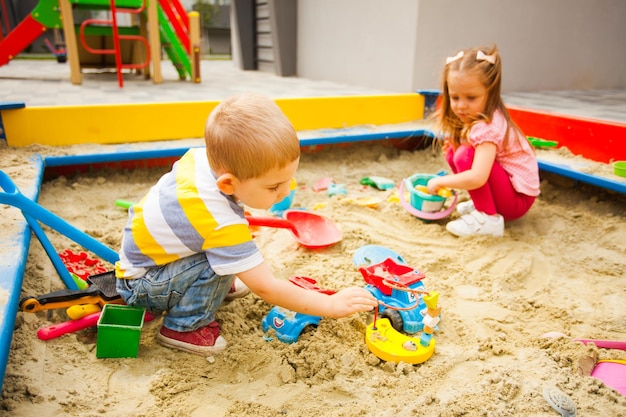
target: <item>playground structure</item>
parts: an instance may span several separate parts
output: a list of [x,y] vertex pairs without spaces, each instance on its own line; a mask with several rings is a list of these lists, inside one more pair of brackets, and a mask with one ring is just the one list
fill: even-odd
[[[40,144],[46,146],[66,146],[88,144],[102,144],[68,155],[42,155],[32,160],[30,183],[22,181],[20,188],[26,197],[36,202],[43,176],[74,173],[104,167],[143,167],[168,165],[193,146],[202,146],[203,131],[206,118],[219,101],[136,104],[27,107],[24,103],[0,103],[0,125],[9,148]],[[423,94],[410,93],[393,95],[300,98],[285,98],[275,100],[298,131],[303,149],[312,150],[358,142],[374,141],[403,149],[413,149],[412,144],[434,135],[422,122],[428,98]],[[626,124],[573,117],[516,107],[508,107],[513,117],[527,135],[555,141],[575,154],[592,161],[607,163],[626,159]],[[8,294],[7,303],[1,306],[2,322],[0,328],[0,378],[4,376],[30,244],[31,230],[27,221],[19,220],[11,230],[4,231],[0,243],[0,288]],[[553,173],[626,195],[626,182],[595,175],[578,168],[579,160],[569,164],[539,159],[541,171]],[[117,123],[105,123],[114,119]],[[414,126],[408,124],[418,120]]]
[[[177,70],[180,79],[188,78],[195,83],[200,83],[200,31],[199,14],[195,12],[186,12],[179,0],[39,0],[36,8],[0,41],[0,65],[6,65],[47,30],[63,31],[66,52],[70,67],[70,79],[73,84],[82,84],[82,77],[79,44],[86,53],[101,55],[114,55],[119,87],[123,87],[123,77],[122,73],[123,69],[141,70],[157,84],[163,81],[161,71],[161,48]],[[108,12],[110,19],[86,19],[79,26],[74,19],[74,9]],[[104,47],[96,48],[88,43],[95,37],[103,39]],[[123,15],[130,16],[131,26],[120,26],[118,20]],[[124,53],[132,43],[139,47],[131,48],[133,54]]]

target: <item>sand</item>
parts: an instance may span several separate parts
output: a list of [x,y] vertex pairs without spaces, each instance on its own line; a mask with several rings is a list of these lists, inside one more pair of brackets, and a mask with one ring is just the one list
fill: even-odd
[[[364,332],[373,315],[365,312],[343,319],[322,319],[318,327],[303,333],[295,344],[285,344],[263,333],[260,322],[272,307],[253,294],[224,304],[217,314],[229,346],[223,354],[209,359],[161,347],[155,341],[160,319],[144,324],[137,358],[99,359],[95,356],[96,331],[91,329],[43,342],[35,336],[39,328],[67,320],[64,309],[18,314],[0,405],[0,416],[281,416],[558,416],[541,395],[544,387],[557,387],[572,398],[580,416],[626,416],[626,398],[588,374],[599,359],[626,359],[625,351],[601,349],[572,341],[572,337],[626,340],[626,199],[621,195],[544,174],[541,196],[526,217],[507,224],[504,237],[456,238],[445,231],[445,220],[425,222],[411,215],[391,198],[396,190],[382,191],[359,184],[363,176],[384,176],[397,182],[413,173],[433,173],[446,168],[440,154],[430,148],[410,152],[370,144],[335,148],[304,154],[296,178],[299,183],[293,206],[306,207],[332,219],[343,232],[343,241],[329,248],[312,252],[298,245],[287,230],[263,228],[257,232],[256,241],[279,278],[301,275],[316,279],[320,287],[331,289],[366,284],[351,259],[357,249],[368,244],[383,245],[399,253],[411,266],[424,272],[426,288],[440,293],[441,316],[434,355],[421,365],[383,362],[366,348]],[[39,203],[109,246],[117,248],[127,213],[113,203],[117,199],[138,200],[165,170],[158,169],[131,171],[98,171],[44,182]],[[22,295],[39,295],[64,287],[38,241],[32,240]],[[317,179],[328,176],[347,188],[345,198],[311,190]],[[28,174],[18,168],[26,154],[2,151],[2,165],[17,177]],[[49,232],[55,248],[80,250],[63,236]],[[374,208],[355,204],[359,197],[380,198],[380,204]],[[542,337],[546,332],[562,332],[569,337],[555,339]]]

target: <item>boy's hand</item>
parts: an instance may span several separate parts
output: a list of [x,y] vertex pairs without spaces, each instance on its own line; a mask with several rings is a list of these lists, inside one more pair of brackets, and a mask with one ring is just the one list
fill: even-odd
[[346,317],[354,313],[370,311],[378,306],[378,303],[376,299],[370,292],[363,288],[359,287],[350,287],[341,290],[338,292],[330,296],[331,300],[331,311],[329,317],[338,318]]

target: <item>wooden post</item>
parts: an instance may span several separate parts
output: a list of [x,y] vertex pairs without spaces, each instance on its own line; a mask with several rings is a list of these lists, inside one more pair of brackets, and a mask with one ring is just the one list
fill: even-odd
[[190,53],[192,73],[191,80],[195,83],[201,83],[201,77],[200,65],[201,61],[201,42],[199,13],[196,11],[188,12],[189,20]]
[[[140,36],[141,36],[149,41],[149,37],[147,23],[147,12],[145,13],[141,13],[138,15],[133,14],[132,17],[134,24],[138,24],[140,31]],[[147,57],[144,54],[143,47],[139,53],[136,52],[137,48],[133,48],[133,63],[136,64],[144,63]],[[138,72],[142,73],[145,80],[149,79],[151,75],[150,65],[148,64],[147,66],[138,70]],[[150,50],[145,52],[150,53]]]
[[72,84],[79,85],[82,83],[82,74],[81,74],[75,27],[73,16],[72,7],[69,0],[59,0],[61,11],[66,48],[68,58],[70,66],[70,79]]
[[149,0],[148,11],[148,21],[149,41],[151,53],[152,67],[152,75],[153,83],[158,84],[162,83],[163,79],[161,69],[161,49],[159,29],[158,13],[157,9],[158,5],[158,0]]

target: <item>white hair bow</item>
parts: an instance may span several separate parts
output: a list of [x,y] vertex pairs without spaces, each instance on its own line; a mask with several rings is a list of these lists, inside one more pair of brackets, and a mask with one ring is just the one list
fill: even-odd
[[447,65],[463,57],[464,55],[464,51],[459,51],[456,56],[446,58],[446,65]]
[[495,64],[496,59],[495,55],[487,55],[480,50],[477,52],[476,59],[479,61],[486,61],[492,64],[492,65]]

